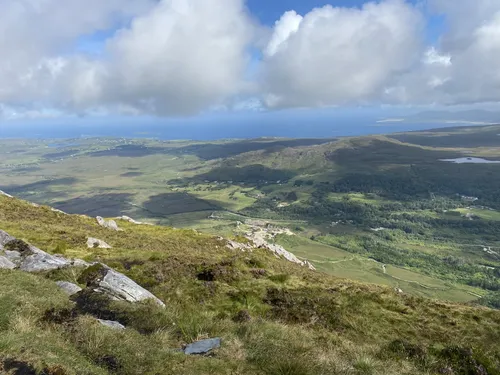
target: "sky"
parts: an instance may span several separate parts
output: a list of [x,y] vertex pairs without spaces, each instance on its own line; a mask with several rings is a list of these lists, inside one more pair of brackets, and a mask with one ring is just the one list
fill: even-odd
[[119,116],[166,118],[194,117],[201,118],[215,114],[261,112],[306,109],[311,115],[324,109],[387,108],[405,109],[497,107],[500,99],[500,1],[494,0],[308,0],[1,0],[0,8],[0,121],[63,118],[115,118]]

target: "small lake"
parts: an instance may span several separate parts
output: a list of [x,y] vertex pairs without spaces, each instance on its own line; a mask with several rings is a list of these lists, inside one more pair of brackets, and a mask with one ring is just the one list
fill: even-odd
[[500,162],[500,161],[489,160],[481,158],[469,157],[461,157],[463,158],[449,159],[440,159],[440,161],[449,162],[457,164],[468,164],[466,163],[473,164],[499,164]]

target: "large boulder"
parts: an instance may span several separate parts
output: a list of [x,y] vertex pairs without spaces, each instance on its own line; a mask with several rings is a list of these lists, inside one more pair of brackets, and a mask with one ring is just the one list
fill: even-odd
[[0,230],[0,243],[3,256],[13,263],[23,271],[28,272],[40,272],[53,270],[67,267],[71,265],[70,261],[60,256],[53,256],[27,243],[12,236],[5,232]]
[[126,301],[134,303],[148,300],[152,300],[159,305],[163,307],[166,305],[150,292],[142,287],[126,276],[102,264],[96,264],[85,271],[81,278],[79,281],[85,282],[89,288],[91,288],[96,292],[101,293],[114,300],[121,301]]
[[112,230],[117,231],[121,231],[116,222],[113,220],[106,221],[105,219],[99,216],[97,216],[96,219],[98,224],[103,227]]
[[75,284],[69,282],[63,281],[57,281],[56,283],[67,295],[71,296],[83,290],[82,289],[82,288]]
[[31,248],[37,251],[30,255],[25,257],[22,262],[20,266],[20,270],[27,272],[41,272],[54,270],[64,268],[71,266],[71,261],[59,256],[54,256],[44,252],[36,248],[32,247]]

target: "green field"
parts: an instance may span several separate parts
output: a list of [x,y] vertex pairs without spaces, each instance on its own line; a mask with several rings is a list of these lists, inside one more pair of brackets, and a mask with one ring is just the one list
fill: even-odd
[[237,222],[258,219],[293,230],[297,241],[278,239],[285,248],[314,263],[319,270],[341,277],[393,286],[413,294],[456,301],[478,301],[495,299],[500,289],[500,188],[500,166],[495,164],[457,164],[439,161],[467,156],[500,159],[500,147],[499,126],[486,126],[331,140],[258,139],[245,141],[233,140],[213,142],[165,141],[146,139],[6,140],[0,140],[1,191],[38,203],[49,204],[66,212],[109,217],[127,215],[136,219],[181,228],[193,228],[214,234],[241,235]]

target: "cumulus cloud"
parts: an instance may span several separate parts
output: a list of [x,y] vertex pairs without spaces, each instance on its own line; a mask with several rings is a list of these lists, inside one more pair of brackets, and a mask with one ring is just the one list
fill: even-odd
[[[0,117],[17,118],[24,114],[29,117],[51,117],[64,113],[93,114],[120,113],[124,114],[189,115],[212,110],[260,110],[263,102],[267,108],[333,106],[367,104],[454,104],[500,102],[500,2],[496,0],[427,0],[428,10],[407,0],[382,0],[368,3],[359,8],[325,6],[301,15],[290,9],[270,28],[257,25],[241,0],[0,0]],[[430,12],[443,15],[446,21],[446,30],[433,45],[425,45],[425,15]],[[84,38],[101,47],[94,53],[80,46]],[[256,47],[263,55],[257,60]]]
[[342,105],[377,100],[389,80],[411,68],[414,63],[420,59],[422,48],[419,37],[423,24],[422,14],[411,5],[401,0],[389,0],[379,3],[367,3],[360,9],[327,6],[313,10],[302,17],[293,13],[286,13],[276,25],[267,49],[263,64],[263,83],[268,106],[273,107]]
[[[77,0],[61,2],[52,0],[6,0],[0,4],[0,52],[4,58],[0,65],[0,102],[11,104],[41,101],[71,111],[78,110],[82,111],[104,107],[133,112],[163,115],[196,113],[218,104],[226,98],[239,92],[242,87],[247,59],[247,49],[252,37],[253,27],[242,0]],[[110,28],[121,25],[113,35],[107,39],[103,54],[97,58],[64,51],[81,36]]]

